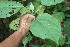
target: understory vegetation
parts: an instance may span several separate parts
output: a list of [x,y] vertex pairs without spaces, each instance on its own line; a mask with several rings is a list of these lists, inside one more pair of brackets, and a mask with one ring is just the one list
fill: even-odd
[[22,41],[19,47],[70,47],[70,1],[68,0],[0,0],[0,42],[1,42],[5,39],[15,31],[19,29],[19,23],[20,17],[26,14],[31,14],[35,16],[36,18],[36,19],[32,21],[30,25],[30,29],[29,33]]

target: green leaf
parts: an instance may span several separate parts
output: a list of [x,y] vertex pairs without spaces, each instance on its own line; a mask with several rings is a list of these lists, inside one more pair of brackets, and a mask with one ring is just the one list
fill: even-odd
[[39,45],[30,45],[30,47],[39,47]]
[[23,0],[21,1],[25,1],[27,0]]
[[51,15],[54,17],[61,23],[65,17],[64,13],[62,12],[58,12]]
[[34,2],[35,10],[34,10],[36,15],[36,13],[39,14],[43,13],[46,7],[36,2]]
[[64,35],[63,37],[63,34],[60,38],[59,43],[61,46],[64,45],[64,44],[66,40],[66,36]]
[[18,12],[23,6],[21,3],[14,1],[0,1],[0,5],[1,3],[0,8],[0,18],[4,18],[9,17],[14,14]]
[[57,5],[55,4],[60,3],[65,0],[41,0],[41,4],[44,5],[50,6],[53,5]]
[[70,17],[70,15],[69,14],[65,14],[66,17]]
[[41,13],[36,19],[37,20],[32,21],[32,23],[30,25],[30,30],[32,33],[34,35],[43,39],[46,39],[47,38],[52,40],[58,44],[59,39],[61,35],[61,27],[57,19],[56,19],[49,14],[45,13]]
[[70,21],[64,21],[64,31],[65,31],[68,38],[70,38]]
[[70,2],[65,2],[64,6],[69,6],[70,4]]
[[41,47],[53,47],[50,45],[46,45],[48,44],[40,46]]
[[34,8],[34,6],[31,2],[30,6],[30,10],[32,10],[33,12]]
[[70,7],[64,7],[60,10],[63,11],[65,11],[70,10]]
[[41,2],[41,0],[40,0],[36,0],[34,1]]
[[30,10],[29,6],[27,6],[25,7],[20,10],[21,16],[22,16],[27,13],[30,13]]
[[66,7],[60,4],[57,5],[58,9],[58,10],[63,11],[65,11],[70,10],[70,7]]
[[23,47],[25,46],[20,46]]
[[1,1],[9,1],[7,0],[0,0]]
[[31,34],[30,34],[26,36],[22,41],[24,45],[24,47],[26,47],[26,45],[28,42],[28,41],[32,40],[32,38]]
[[[14,20],[10,23],[10,26],[9,24],[10,29],[14,30],[18,30],[19,28],[19,22],[20,18],[18,18]],[[30,33],[28,33],[30,34],[26,36],[22,41],[24,45],[24,47],[25,47],[28,42],[29,41],[33,38],[32,37]]]
[[70,39],[69,37],[67,44],[70,44]]
[[47,45],[40,45],[42,46],[38,45],[29,45],[32,47],[53,47],[50,45],[45,44]]
[[20,18],[18,18],[14,20],[9,24],[10,29],[14,30],[18,30],[19,28],[19,22]]
[[53,13],[57,13],[58,11],[57,7],[56,9],[55,7]]
[[44,39],[44,45],[49,45],[53,47],[54,47],[58,44],[53,41],[49,39]]

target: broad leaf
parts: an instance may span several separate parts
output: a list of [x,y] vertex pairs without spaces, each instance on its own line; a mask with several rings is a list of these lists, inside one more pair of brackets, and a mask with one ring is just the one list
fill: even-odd
[[55,4],[60,3],[65,0],[41,0],[41,4],[44,5],[50,6],[53,5],[57,5]]
[[22,16],[27,13],[30,13],[30,10],[29,6],[27,6],[25,7],[20,10],[21,16]]
[[65,17],[64,13],[62,12],[58,12],[51,15],[54,17],[61,23]]
[[19,22],[20,18],[18,18],[14,20],[9,24],[10,29],[14,30],[18,30],[19,28]]
[[34,35],[43,39],[47,39],[45,38],[50,39],[52,40],[58,44],[59,39],[61,35],[61,27],[57,19],[56,19],[49,14],[45,13],[43,13],[39,15],[36,19],[36,20],[33,21],[30,25],[30,30],[32,33]]
[[59,43],[61,46],[64,45],[64,44],[66,40],[66,36],[64,35],[63,37],[63,34],[60,38]]
[[23,6],[21,3],[14,1],[0,1],[0,5],[1,3],[0,8],[0,18],[4,18],[9,17],[14,14],[18,12]]
[[36,2],[34,2],[35,10],[34,10],[36,15],[36,13],[39,14],[43,13],[46,7]]

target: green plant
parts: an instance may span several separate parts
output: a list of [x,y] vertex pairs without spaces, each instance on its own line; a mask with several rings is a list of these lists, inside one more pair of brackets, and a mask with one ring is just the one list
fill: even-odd
[[14,14],[18,12],[23,6],[21,3],[13,1],[0,1],[0,4],[3,4],[1,5],[0,6],[0,18],[4,18],[9,17]]
[[[0,6],[0,18],[4,18],[9,17],[14,14],[16,14],[18,11],[22,14],[20,15],[19,16],[19,18],[17,18],[11,22],[9,26],[10,28],[10,29],[14,30],[18,30],[19,26],[19,25],[20,16],[23,16],[23,15],[29,13],[27,14],[32,14],[36,16],[36,20],[32,21],[30,25],[30,31],[31,33],[29,33],[29,35],[24,38],[22,42],[23,42],[24,46],[25,47],[27,46],[25,45],[29,42],[28,41],[32,40],[32,36],[33,37],[34,34],[35,37],[36,36],[40,38],[44,41],[44,44],[40,46],[36,46],[39,47],[57,47],[61,46],[65,44],[65,40],[66,36],[69,38],[69,42],[68,40],[67,44],[70,44],[70,41],[69,43],[70,39],[69,34],[70,34],[70,33],[67,32],[69,32],[68,29],[69,31],[68,27],[69,29],[68,25],[70,25],[70,24],[66,24],[70,22],[70,21],[66,21],[64,22],[65,24],[64,23],[65,27],[66,35],[65,34],[63,36],[62,32],[63,30],[60,24],[61,24],[61,22],[65,21],[63,19],[65,19],[66,14],[63,12],[69,10],[70,8],[69,7],[65,7],[58,3],[60,3],[65,0],[59,0],[61,1],[55,0],[35,0],[31,1],[31,0],[30,1],[31,2],[27,3],[29,5],[25,5],[24,6],[20,3],[19,2],[21,2],[24,4],[24,3],[29,1],[26,0],[24,1],[23,2],[21,1],[17,2],[15,1],[0,1],[0,4],[3,4],[1,5]],[[33,44],[32,47],[34,47]],[[52,6],[53,5],[55,6]],[[58,7],[55,7],[56,6]],[[32,35],[30,34],[33,34]],[[63,39],[60,39],[61,38]]]

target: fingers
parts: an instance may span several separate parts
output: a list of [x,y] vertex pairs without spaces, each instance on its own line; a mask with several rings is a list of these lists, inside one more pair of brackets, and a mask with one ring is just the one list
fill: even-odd
[[31,21],[35,19],[35,16],[34,16],[30,14],[28,14],[27,26],[28,25],[32,22]]
[[35,19],[35,16],[34,16],[30,14],[26,14],[25,17],[30,20],[31,20],[31,21]]
[[32,14],[27,14],[28,18],[27,19],[26,24],[29,28],[29,26],[31,22],[31,21],[35,19],[35,16],[31,15]]
[[20,20],[20,27],[24,27],[22,26],[26,27],[24,26],[29,27],[31,21],[35,19],[35,16],[34,16],[30,14],[25,14],[27,15],[22,16]]

